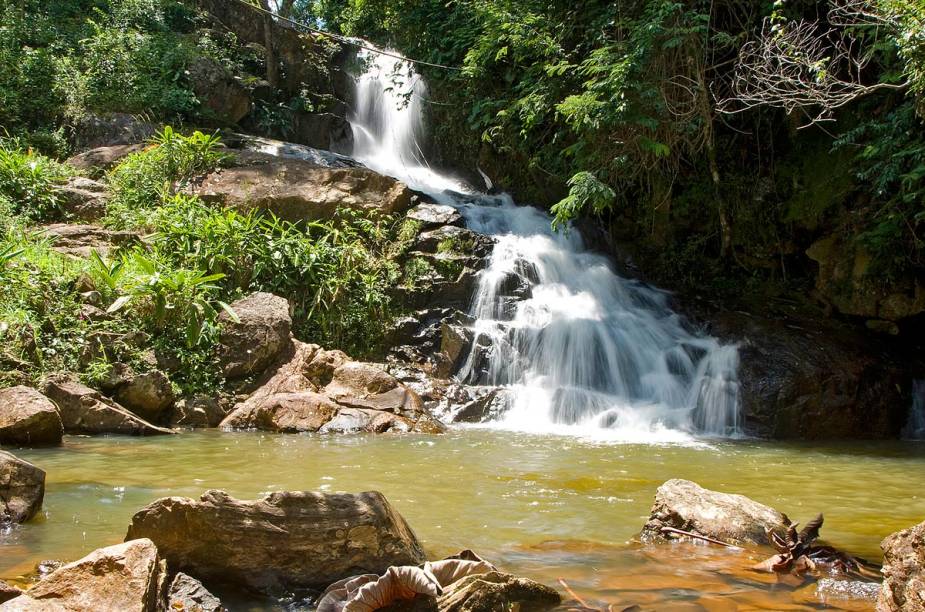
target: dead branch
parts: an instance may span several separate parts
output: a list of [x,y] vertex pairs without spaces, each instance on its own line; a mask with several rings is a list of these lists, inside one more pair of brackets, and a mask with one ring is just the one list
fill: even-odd
[[741,550],[741,547],[691,532],[690,532],[666,526],[661,528],[661,533],[671,533],[681,535],[708,542],[714,544],[730,548]]

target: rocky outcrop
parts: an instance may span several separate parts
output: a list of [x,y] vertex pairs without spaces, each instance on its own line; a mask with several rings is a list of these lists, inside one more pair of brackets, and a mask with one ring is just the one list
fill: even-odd
[[288,221],[331,220],[339,207],[370,213],[393,214],[403,212],[410,206],[411,192],[404,184],[365,168],[327,168],[308,161],[293,159],[276,159],[263,164],[232,167],[214,172],[206,177],[194,192],[205,201],[242,210],[259,209],[271,212],[278,217]]
[[197,580],[186,574],[180,572],[174,578],[169,588],[165,608],[169,611],[206,612],[224,612],[225,609],[220,600],[211,593]]
[[24,386],[17,386],[0,390],[0,444],[6,445],[25,446],[55,445],[61,443],[63,432],[62,422],[55,405],[46,397],[34,389]]
[[925,612],[925,521],[916,526],[893,534],[884,539],[881,545],[884,555],[882,572],[884,579],[877,603],[877,612]]
[[241,80],[232,74],[218,61],[205,57],[198,57],[188,68],[188,78],[205,114],[220,124],[236,124],[247,116],[252,110],[251,91]]
[[141,240],[139,235],[133,232],[110,230],[94,225],[66,224],[54,224],[42,227],[43,232],[52,242],[52,248],[57,252],[83,259],[88,258],[94,250],[105,256],[118,247],[128,246]]
[[906,422],[909,400],[903,389],[909,389],[909,364],[898,363],[886,344],[836,325],[810,321],[764,318],[737,312],[723,312],[709,317],[708,331],[725,341],[739,344],[739,397],[745,432],[755,436],[790,439],[897,438]]
[[657,489],[654,503],[649,518],[640,535],[643,541],[665,541],[669,538],[661,529],[666,527],[687,531],[730,543],[769,544],[766,530],[781,532],[786,529],[785,517],[780,512],[741,495],[723,493],[705,489],[690,481],[675,479],[666,482]]
[[117,545],[99,549],[79,560],[57,569],[24,593],[0,606],[0,611],[54,611],[118,610],[122,612],[156,612],[160,610],[166,577],[166,569],[153,543],[146,539],[137,539]]
[[430,416],[416,393],[379,367],[350,360],[342,351],[326,351],[317,346],[294,341],[279,363],[269,369],[257,383],[257,389],[222,421],[221,428],[252,428],[290,433],[319,431],[323,433],[414,431],[432,433],[444,430],[442,425]]
[[90,176],[99,177],[113,168],[125,158],[132,154],[143,150],[148,145],[142,144],[119,144],[108,146],[100,146],[83,152],[68,159],[67,163]]
[[259,292],[234,302],[231,307],[237,317],[237,322],[226,311],[220,315],[219,320],[222,327],[219,357],[225,377],[232,379],[261,373],[281,356],[282,352],[289,347],[292,322],[287,299],[269,293]]
[[159,499],[133,516],[126,539],[150,537],[173,569],[190,573],[205,580],[228,582],[263,592],[296,588],[322,588],[345,577],[359,573],[383,573],[391,565],[415,565],[424,562],[423,551],[410,527],[381,494],[374,492],[355,494],[327,494],[308,492],[278,492],[256,501],[238,501],[223,491],[208,491],[198,500],[176,497]]
[[106,213],[108,198],[106,185],[86,177],[71,177],[65,184],[55,188],[55,193],[58,199],[58,204],[66,219],[70,221],[91,222],[99,221]]
[[171,430],[159,427],[148,422],[97,392],[67,377],[56,377],[47,381],[42,391],[57,405],[65,432],[77,434],[109,434],[148,435],[171,434]]
[[0,451],[0,524],[7,523],[20,523],[30,520],[40,509],[44,498],[45,478],[45,472],[30,463],[22,460],[7,452]]

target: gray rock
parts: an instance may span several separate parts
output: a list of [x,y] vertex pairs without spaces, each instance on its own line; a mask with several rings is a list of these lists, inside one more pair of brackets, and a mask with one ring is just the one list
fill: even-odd
[[62,422],[56,407],[49,399],[34,389],[24,386],[17,386],[0,390],[0,444],[24,446],[56,445],[61,443],[63,432]]
[[462,224],[462,217],[456,209],[450,206],[433,203],[422,203],[409,210],[406,216],[409,219],[419,222],[422,230],[426,231],[435,229],[441,226],[454,226]]
[[291,319],[288,300],[270,293],[260,292],[235,301],[231,306],[239,320],[235,321],[224,311],[219,318],[222,327],[219,356],[225,376],[229,378],[238,378],[263,372],[280,357],[284,350],[290,347]]
[[156,126],[127,113],[110,113],[106,114],[92,114],[85,117],[75,128],[75,149],[83,150],[116,145],[129,145],[141,143],[151,138],[156,133]]
[[51,239],[53,249],[58,252],[83,259],[90,257],[91,251],[96,251],[105,256],[117,248],[131,245],[140,242],[140,235],[133,232],[110,230],[96,225],[84,224],[55,224],[42,227],[46,236]]
[[323,589],[333,582],[358,573],[383,573],[392,565],[422,564],[426,557],[412,530],[381,494],[374,492],[355,494],[326,494],[310,492],[278,492],[256,501],[239,501],[220,491],[210,490],[198,500],[178,497],[163,498],[147,506],[134,516],[126,538],[151,537],[172,568],[195,575],[205,580],[221,580],[268,593],[280,589],[308,588]]
[[675,479],[666,482],[658,488],[648,521],[642,530],[641,537],[643,541],[667,541],[667,536],[660,530],[664,527],[679,529],[734,544],[769,544],[766,530],[782,533],[786,528],[785,517],[778,511],[741,495],[717,492],[705,489],[690,481]]
[[30,520],[40,509],[44,498],[45,478],[45,472],[30,463],[24,461],[5,451],[0,451],[0,524],[9,522],[20,523]]
[[67,183],[56,188],[55,192],[58,197],[59,204],[66,219],[84,222],[95,222],[102,218],[106,213],[108,198],[105,185],[96,181],[82,177],[72,177]]
[[218,61],[205,57],[199,57],[191,63],[188,69],[188,77],[194,92],[201,103],[203,109],[219,122],[225,124],[236,124],[250,114],[252,107],[250,92],[241,80],[233,75]]
[[104,146],[94,148],[74,156],[67,160],[67,163],[76,168],[93,176],[101,176],[113,168],[129,155],[143,150],[147,146],[143,144],[124,144],[120,145]]
[[925,612],[925,521],[911,528],[893,534],[884,539],[881,545],[884,555],[882,571],[884,578],[877,603],[877,612]]
[[225,609],[220,600],[211,593],[196,579],[182,572],[176,575],[169,588],[166,603],[166,609],[170,611],[175,610],[193,612],[223,612]]

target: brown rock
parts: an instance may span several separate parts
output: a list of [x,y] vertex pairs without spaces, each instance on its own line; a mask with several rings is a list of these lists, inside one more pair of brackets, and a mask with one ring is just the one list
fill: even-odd
[[108,610],[124,612],[155,612],[159,610],[166,578],[166,568],[158,556],[158,551],[150,540],[140,539],[96,550],[85,557],[58,569],[30,588],[22,595],[0,606],[0,611],[67,611]]
[[140,240],[139,235],[133,232],[109,230],[96,225],[55,224],[42,227],[44,232],[52,241],[54,250],[61,253],[84,259],[89,257],[94,250],[105,256],[118,247],[127,246]]
[[309,220],[331,220],[338,208],[386,214],[401,213],[409,207],[412,193],[404,184],[365,168],[325,168],[303,160],[283,159],[271,163],[226,169],[210,174],[195,192],[206,201],[243,210],[256,209],[268,210],[280,218],[295,222]]
[[41,508],[44,496],[45,472],[30,463],[22,460],[7,452],[0,451],[0,524],[9,522],[20,523],[27,521],[33,517]]
[[471,575],[459,579],[445,588],[443,594],[437,598],[418,596],[412,601],[398,603],[382,609],[381,612],[494,612],[503,610],[540,611],[554,609],[561,603],[561,596],[553,589],[531,580],[496,571]]
[[164,422],[176,400],[172,385],[165,374],[157,370],[131,376],[126,382],[118,387],[113,398],[122,405],[149,422],[158,423]]
[[223,612],[225,609],[220,600],[212,594],[197,580],[188,575],[181,572],[176,575],[169,588],[166,607],[168,611],[209,612]]
[[705,489],[690,481],[675,479],[666,482],[658,488],[648,521],[642,531],[641,538],[645,541],[665,541],[668,537],[660,531],[662,527],[669,527],[695,533],[729,543],[769,544],[765,529],[780,532],[786,529],[784,516],[780,512],[741,495],[722,493]]
[[34,389],[24,386],[17,386],[0,390],[0,444],[25,446],[56,445],[61,443],[63,432],[61,419],[55,406],[49,399]]
[[877,603],[877,612],[925,612],[925,521],[911,528],[892,534],[883,540],[881,547],[884,553],[883,570],[884,579]]
[[67,163],[78,169],[94,176],[99,176],[112,169],[125,158],[134,153],[144,150],[147,145],[141,144],[124,144],[98,147],[84,152],[67,159]]
[[320,429],[320,433],[339,433],[343,434],[364,432],[368,433],[407,432],[411,431],[414,425],[409,419],[384,411],[347,408],[343,408],[338,412],[336,417],[331,420]]
[[391,565],[421,564],[425,558],[419,543],[408,525],[381,494],[374,492],[355,494],[325,494],[309,492],[278,492],[256,501],[238,501],[221,491],[210,490],[198,500],[175,497],[159,499],[140,511],[133,518],[126,538],[151,537],[172,568],[210,580],[231,582],[266,593],[281,588],[323,588],[340,579],[358,573],[382,573]]
[[102,218],[106,213],[108,197],[105,184],[80,176],[70,178],[67,183],[55,189],[58,200],[66,219],[87,222],[95,222]]
[[153,425],[95,391],[67,377],[59,377],[48,380],[43,388],[44,392],[58,407],[65,432],[79,434],[99,434],[108,433],[134,435],[154,435],[175,433],[170,430]]
[[256,400],[243,403],[224,419],[220,426],[224,428],[245,429],[254,428],[262,430],[286,433],[311,432],[317,431],[337,413],[338,406],[325,396],[311,391],[302,391],[293,393],[277,393]]
[[331,382],[335,370],[351,360],[346,354],[338,350],[325,350],[321,349],[315,353],[305,369],[305,373],[312,382],[319,387],[323,387],[327,385]]
[[290,346],[291,319],[288,300],[269,293],[259,292],[234,302],[231,306],[240,321],[235,321],[226,313],[222,313],[219,318],[222,326],[220,358],[226,378],[236,378],[261,373],[282,355],[283,351]]
[[0,603],[3,603],[18,596],[22,594],[21,590],[1,580],[0,581]]
[[206,57],[200,57],[192,62],[188,69],[190,82],[197,97],[202,104],[203,109],[210,113],[219,122],[225,124],[236,124],[248,115],[252,108],[249,89],[237,78],[236,78],[217,61]]
[[196,428],[217,428],[228,413],[226,406],[218,399],[206,396],[198,396],[198,397],[181,400],[175,406],[171,421],[171,427]]

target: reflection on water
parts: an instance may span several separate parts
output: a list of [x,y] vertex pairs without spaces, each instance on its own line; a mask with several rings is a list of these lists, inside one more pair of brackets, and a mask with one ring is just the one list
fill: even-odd
[[432,559],[470,547],[506,568],[555,585],[560,577],[588,601],[678,610],[810,609],[823,599],[836,609],[872,609],[862,585],[818,583],[791,586],[745,570],[768,551],[737,553],[702,545],[639,546],[631,542],[645,521],[656,487],[669,478],[689,478],[709,488],[748,495],[805,522],[821,510],[827,516],[823,533],[827,540],[854,554],[879,561],[879,542],[887,534],[925,520],[925,445],[912,443],[817,445],[784,445],[748,441],[669,446],[604,444],[554,436],[535,436],[479,429],[461,429],[440,437],[408,436],[321,437],[209,431],[162,438],[67,438],[62,449],[23,450],[16,453],[48,471],[44,516],[0,536],[0,579],[28,574],[40,559],[75,559],[97,547],[121,541],[133,513],[152,500],[169,495],[197,496],[209,488],[223,488],[238,497],[251,498],[275,490],[382,491],[411,523]]

